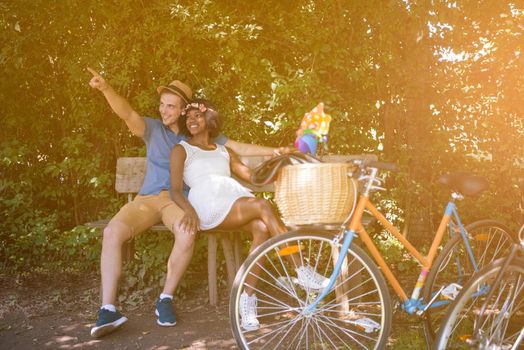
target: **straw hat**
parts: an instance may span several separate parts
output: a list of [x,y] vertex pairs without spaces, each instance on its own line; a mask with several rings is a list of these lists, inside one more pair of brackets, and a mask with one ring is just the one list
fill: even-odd
[[165,86],[159,86],[156,91],[160,94],[161,94],[163,90],[167,90],[181,97],[183,101],[187,104],[192,98],[192,90],[186,85],[180,81],[178,80],[173,80],[169,85]]

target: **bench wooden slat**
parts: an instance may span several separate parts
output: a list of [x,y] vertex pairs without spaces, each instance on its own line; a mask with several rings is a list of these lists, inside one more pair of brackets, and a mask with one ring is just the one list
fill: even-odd
[[85,225],[92,228],[105,228],[109,222],[111,220],[109,219],[101,219],[103,220],[99,220],[91,222],[86,223]]
[[138,193],[142,185],[146,169],[146,157],[119,157],[117,161],[116,171],[115,188],[118,193]]
[[[85,224],[87,226],[93,228],[105,228],[108,224],[110,220],[111,219],[104,219],[102,220],[98,220],[93,222],[89,222]],[[230,233],[231,231],[232,230],[214,229],[210,229],[212,230],[199,231],[200,233],[209,234],[221,234]],[[156,224],[148,229],[148,230],[157,231],[169,231],[167,227],[163,224]]]
[[[90,222],[86,223],[86,226],[94,228],[105,228],[108,224],[110,220],[111,219],[101,219],[103,220],[99,220],[92,222]],[[155,231],[168,231],[167,227],[165,225],[161,224],[156,224],[150,228],[150,230]]]
[[[138,193],[142,185],[146,169],[146,157],[120,157],[117,161],[115,188],[118,193]],[[327,155],[322,158],[322,161],[331,163],[346,162],[354,159],[365,158],[375,160],[377,159],[376,155],[370,154],[362,155]],[[240,159],[245,165],[252,169],[256,167],[265,161],[271,158],[271,156],[241,156]],[[273,184],[260,187],[238,180],[245,186],[255,192],[274,192],[274,188]]]

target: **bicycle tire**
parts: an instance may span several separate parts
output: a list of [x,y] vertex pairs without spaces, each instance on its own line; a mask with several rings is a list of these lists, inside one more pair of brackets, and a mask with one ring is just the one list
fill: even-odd
[[[453,283],[463,286],[475,272],[475,271],[461,235],[457,233],[453,238],[449,240],[436,259],[428,275],[422,295],[424,305],[430,302],[435,292],[439,291],[441,287],[448,286]],[[472,252],[476,260],[477,270],[485,266],[495,259],[502,257],[509,252],[512,244],[518,242],[507,226],[495,220],[481,220],[465,226]],[[434,304],[443,303],[441,307],[431,307],[426,310],[423,322],[424,334],[428,345],[432,344],[446,310],[446,306],[450,304],[450,300],[441,294]],[[495,247],[490,243],[496,243]]]
[[[514,258],[510,265],[503,271],[504,275],[497,289],[488,302],[484,313],[480,316],[480,310],[486,301],[488,294],[488,288],[497,277],[505,261],[505,258],[497,260],[486,266],[476,274],[472,278],[464,287],[455,300],[449,307],[435,341],[433,348],[437,350],[446,349],[509,349],[513,347],[520,349],[524,349],[524,340],[520,340],[520,346],[515,343],[520,333],[524,331],[524,258]],[[481,331],[474,336],[474,330],[476,323]]]
[[[351,244],[344,265],[348,271],[344,278],[339,277],[335,286],[310,316],[305,316],[300,312],[317,297],[319,291],[306,290],[293,280],[296,264],[295,260],[313,267],[315,271],[327,277],[331,275],[337,250],[333,248],[333,234],[321,231],[293,231],[272,238],[257,248],[246,260],[237,273],[233,286],[230,299],[230,320],[233,333],[238,345],[242,349],[318,349],[358,348],[365,349],[381,349],[385,347],[391,326],[392,318],[391,298],[385,280],[378,268],[363,250]],[[247,286],[246,280],[248,276],[257,279],[256,289],[258,317],[261,326],[258,330],[247,332],[242,329],[239,307],[240,296]],[[362,330],[370,320],[379,326],[368,333]],[[294,251],[295,259],[281,257],[284,250]],[[260,266],[261,259],[265,259],[264,269],[253,274]],[[279,277],[290,282],[287,286]],[[343,289],[337,296],[336,288]]]

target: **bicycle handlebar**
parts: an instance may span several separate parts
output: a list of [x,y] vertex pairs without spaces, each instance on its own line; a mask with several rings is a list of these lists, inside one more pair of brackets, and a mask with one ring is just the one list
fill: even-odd
[[400,169],[396,164],[388,162],[384,162],[371,160],[357,159],[358,160],[353,160],[352,163],[358,166],[362,169],[367,168],[374,168],[389,171],[395,172],[399,172],[401,170]]
[[400,169],[396,164],[388,162],[373,161],[369,161],[368,163],[367,161],[367,167],[375,168],[390,171],[394,172],[398,172],[401,170]]

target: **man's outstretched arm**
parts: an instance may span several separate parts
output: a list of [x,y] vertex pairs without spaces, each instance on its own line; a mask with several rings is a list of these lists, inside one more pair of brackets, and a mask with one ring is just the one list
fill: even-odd
[[88,67],[87,69],[93,76],[89,83],[90,86],[101,91],[112,109],[122,120],[124,120],[130,131],[135,135],[143,138],[145,130],[145,122],[142,116],[141,116],[134,110],[126,99],[118,94],[105,80],[98,72]]

